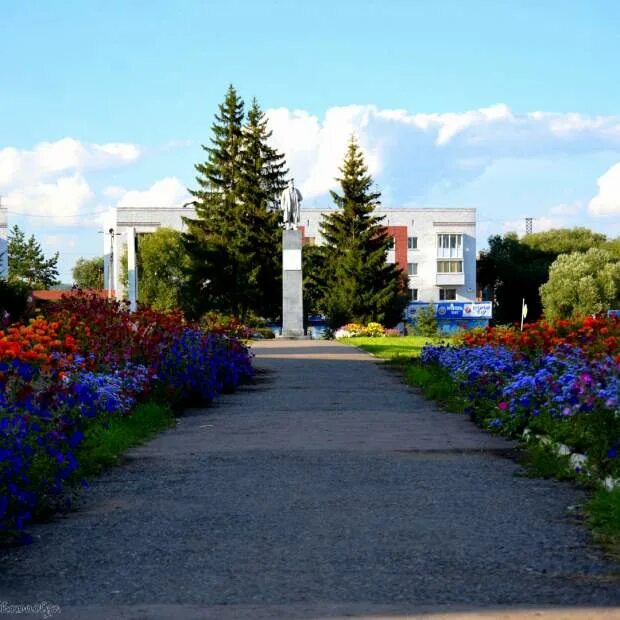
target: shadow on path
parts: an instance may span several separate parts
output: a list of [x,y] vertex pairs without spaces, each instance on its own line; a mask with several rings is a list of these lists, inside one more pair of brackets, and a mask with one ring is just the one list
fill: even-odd
[[589,541],[575,509],[585,497],[570,484],[520,477],[518,466],[505,456],[514,444],[480,431],[463,416],[443,413],[409,389],[371,357],[347,346],[318,341],[276,342],[256,344],[257,382],[232,395],[223,397],[209,409],[188,411],[175,428],[131,452],[124,467],[112,470],[93,483],[79,510],[52,523],[34,527],[35,545],[2,552],[0,600],[22,604],[46,601],[60,606],[66,618],[403,618],[407,617],[460,618],[620,618],[620,584],[617,571]]

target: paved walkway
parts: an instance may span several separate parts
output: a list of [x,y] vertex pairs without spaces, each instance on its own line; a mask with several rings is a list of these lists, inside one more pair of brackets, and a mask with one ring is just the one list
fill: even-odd
[[465,417],[441,412],[403,385],[400,379],[371,357],[343,345],[320,341],[257,343],[257,383],[221,399],[210,409],[189,411],[175,428],[129,454],[128,463],[93,482],[78,511],[51,523],[34,527],[35,545],[0,552],[0,601],[23,604],[46,601],[62,608],[61,618],[214,618],[421,618],[620,618],[620,584],[617,565],[611,565],[588,542],[588,532],[578,522],[574,508],[584,497],[569,484],[514,476],[520,470],[508,456],[513,444],[477,430]]

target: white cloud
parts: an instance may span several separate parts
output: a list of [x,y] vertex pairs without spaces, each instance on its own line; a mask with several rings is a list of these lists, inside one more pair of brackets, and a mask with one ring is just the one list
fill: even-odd
[[138,145],[127,143],[85,144],[73,138],[67,137],[57,141],[39,143],[30,150],[7,147],[0,149],[0,189],[14,189],[18,187],[31,186],[39,182],[49,180],[60,174],[70,172],[82,172],[86,170],[124,165],[134,162],[140,157],[141,151]]
[[115,165],[119,163],[130,163],[136,160],[140,155],[140,150],[136,145],[127,143],[109,143],[101,145],[96,144],[92,145],[92,153],[90,153],[89,162],[91,166],[107,165],[105,164]]
[[117,202],[117,206],[122,207],[143,206],[162,207],[179,206],[188,201],[190,197],[184,184],[177,177],[167,177],[153,183],[147,190],[135,190],[125,191],[119,198]]
[[120,186],[107,186],[103,191],[103,195],[113,199],[117,199],[123,196],[127,191],[126,189]]
[[63,176],[50,183],[40,183],[11,191],[7,195],[7,202],[12,212],[37,216],[45,216],[47,223],[70,225],[78,224],[80,211],[85,204],[92,198],[93,193],[87,182],[78,174],[71,176]]
[[6,187],[10,185],[12,181],[16,178],[21,167],[20,154],[18,150],[12,147],[8,147],[0,150],[0,187]]
[[575,202],[568,204],[563,203],[550,208],[549,212],[553,215],[558,216],[566,216],[568,217],[577,215],[582,212],[583,205],[580,200]]
[[598,216],[607,216],[620,214],[620,161],[608,170],[597,180],[598,188],[598,193],[590,202],[588,206],[588,210],[591,215]]
[[481,175],[490,164],[501,159],[530,158],[560,154],[581,154],[620,149],[620,117],[592,117],[584,115],[537,112],[517,114],[503,103],[485,108],[457,113],[434,114],[410,113],[405,110],[384,110],[372,105],[355,105],[330,108],[322,119],[305,111],[281,108],[267,111],[273,135],[273,144],[286,155],[288,166],[306,198],[314,199],[334,188],[350,134],[356,134],[366,157],[369,168],[382,192],[385,205],[404,204],[422,196],[435,185],[452,186],[470,181]]
[[76,247],[76,237],[71,235],[47,235],[43,237],[42,241],[43,245],[47,247],[52,248],[72,249]]

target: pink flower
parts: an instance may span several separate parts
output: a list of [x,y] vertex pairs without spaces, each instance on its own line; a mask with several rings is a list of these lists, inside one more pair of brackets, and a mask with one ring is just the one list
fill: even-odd
[[508,407],[508,403],[505,401],[500,401],[502,402],[498,403],[498,408],[501,410],[506,410]]

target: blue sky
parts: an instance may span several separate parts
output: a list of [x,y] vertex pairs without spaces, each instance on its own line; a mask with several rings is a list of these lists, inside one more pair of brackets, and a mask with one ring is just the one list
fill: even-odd
[[67,0],[23,2],[0,0],[0,193],[10,212],[10,219],[41,240],[47,252],[60,250],[63,280],[68,280],[75,259],[101,253],[98,215],[114,204],[166,204],[182,201],[184,188],[193,186],[193,164],[204,157],[199,145],[209,141],[212,118],[230,82],[248,102],[254,95],[272,119],[275,144],[284,151],[309,206],[326,204],[348,134],[358,134],[386,205],[476,207],[479,212],[479,247],[490,234],[521,228],[524,216],[535,217],[534,228],[583,225],[615,235],[620,234],[620,121],[620,84],[616,74],[620,53],[620,4],[614,1],[463,1],[367,0],[296,3],[276,0],[213,2],[111,1]]

